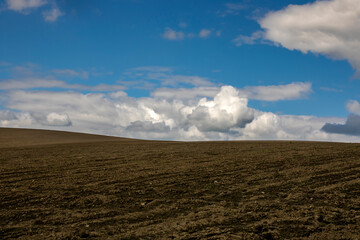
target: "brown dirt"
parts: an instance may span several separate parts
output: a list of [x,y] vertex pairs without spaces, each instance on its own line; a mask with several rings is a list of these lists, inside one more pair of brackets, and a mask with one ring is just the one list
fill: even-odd
[[0,148],[9,147],[18,147],[40,145],[71,143],[101,142],[112,141],[130,141],[134,139],[131,139],[98,135],[79,133],[59,131],[43,130],[26,129],[8,128],[0,128]]
[[[137,141],[123,139],[119,141],[85,142],[24,146],[17,139],[18,145],[0,147],[0,239],[208,239],[360,239],[360,144],[305,142],[203,142],[192,143]],[[0,129],[0,136],[6,134],[9,138],[13,131]]]

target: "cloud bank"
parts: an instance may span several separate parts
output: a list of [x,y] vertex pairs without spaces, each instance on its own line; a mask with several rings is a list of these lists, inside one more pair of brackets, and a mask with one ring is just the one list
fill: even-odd
[[16,127],[41,128],[85,132],[128,137],[150,139],[193,140],[238,140],[261,139],[287,139],[337,141],[360,141],[359,137],[336,134],[320,130],[326,122],[342,122],[343,119],[320,118],[309,116],[280,115],[269,112],[264,112],[248,107],[248,98],[243,95],[240,90],[230,86],[224,86],[216,90],[212,89],[215,94],[211,97],[177,98],[168,98],[157,96],[142,98],[136,98],[130,97],[122,91],[103,93],[82,93],[71,91],[59,91],[11,90],[4,93],[1,99],[3,106],[9,110],[0,110],[0,127]]

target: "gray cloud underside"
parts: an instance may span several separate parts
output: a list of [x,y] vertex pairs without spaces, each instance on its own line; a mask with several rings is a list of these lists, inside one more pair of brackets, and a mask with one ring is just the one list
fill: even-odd
[[322,128],[323,131],[328,133],[343,134],[349,135],[360,136],[360,116],[354,114],[350,114],[344,124],[336,124],[326,123]]

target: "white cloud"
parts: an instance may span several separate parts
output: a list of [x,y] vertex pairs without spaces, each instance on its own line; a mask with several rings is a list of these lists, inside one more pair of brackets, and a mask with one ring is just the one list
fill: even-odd
[[209,37],[212,31],[208,29],[202,29],[199,33],[199,37],[201,38],[205,38]]
[[47,115],[40,113],[34,113],[30,114],[33,120],[45,126],[62,126],[62,127],[66,126],[70,126],[73,124],[72,123],[69,117],[66,113],[58,113],[53,112],[46,114]]
[[220,92],[211,100],[203,99],[191,102],[184,102],[180,100],[171,100],[148,98],[130,98],[125,93],[97,94],[84,94],[72,92],[26,91],[16,91],[8,92],[4,100],[7,108],[20,111],[16,117],[12,116],[9,112],[0,116],[2,126],[20,125],[23,120],[25,126],[39,127],[44,126],[66,126],[70,129],[81,131],[132,136],[145,136],[153,138],[152,132],[156,132],[158,138],[189,139],[205,139],[218,136],[234,127],[243,128],[247,122],[251,122],[253,115],[253,110],[247,107],[247,99],[240,97],[238,91],[230,86],[220,88]]
[[2,67],[0,63],[1,71],[9,73],[12,76],[18,78],[41,77],[45,77],[54,76],[70,78],[78,78],[87,79],[91,76],[97,77],[101,77],[108,76],[114,73],[110,71],[102,71],[95,68],[92,68],[88,71],[81,69],[47,69],[43,67],[33,63],[28,63],[21,65],[14,65],[7,63],[2,65]]
[[66,113],[56,113],[52,112],[47,114],[39,113],[19,112],[5,111],[0,110],[0,126],[5,127],[26,127],[24,128],[40,127],[40,126],[53,128],[52,127],[69,127],[73,124],[70,119]]
[[27,64],[19,66],[11,66],[5,69],[5,71],[7,71],[11,73],[11,75],[19,77],[27,77],[36,76],[38,75],[37,71],[39,67],[38,65],[31,63],[27,63]]
[[30,114],[31,113],[23,112],[18,112],[4,111],[0,110],[0,126],[3,127],[7,127],[26,128],[39,128],[40,126],[36,124]]
[[304,98],[307,95],[312,92],[312,84],[308,82],[295,82],[290,84],[284,85],[260,86],[246,87],[240,90],[240,92],[250,99],[258,100],[271,101],[288,100]]
[[60,10],[57,6],[55,0],[45,1],[47,0],[6,0],[7,8],[7,9],[16,11],[24,14],[28,14],[29,13],[31,9],[35,9],[46,5],[49,5],[50,2],[52,6],[50,9],[42,11],[42,13],[43,17],[46,22],[52,22],[56,21],[59,17],[65,14],[65,13]]
[[222,17],[224,17],[228,15],[238,15],[240,11],[245,9],[249,7],[248,6],[242,3],[226,3],[225,6],[225,10],[223,10],[217,11],[217,14]]
[[118,85],[112,85],[100,83],[100,84],[93,86],[81,86],[80,89],[88,90],[93,91],[97,91],[101,92],[112,91],[124,90],[125,88],[124,86]]
[[253,110],[247,107],[247,99],[240,97],[239,92],[234,88],[230,86],[223,86],[218,94],[214,97],[213,101],[202,98],[198,103],[196,107],[191,109],[191,113],[187,117],[193,125],[197,127],[201,131],[212,131],[225,132],[229,131],[232,127],[245,127],[245,125],[253,120]]
[[238,131],[242,133],[241,139],[252,139],[261,140],[266,139],[270,140],[273,139],[284,140],[288,139],[301,140],[309,140],[332,141],[355,141],[359,142],[360,138],[347,138],[347,136],[335,136],[321,131],[322,126],[328,121],[338,121],[341,119],[329,118],[319,118],[311,116],[278,115],[271,113],[257,112],[254,120],[243,129]]
[[157,79],[161,81],[163,85],[174,86],[178,85],[178,83],[183,83],[188,84],[194,86],[206,86],[213,85],[213,83],[212,83],[205,78],[203,77],[196,76],[176,75],[168,75],[170,76],[164,75],[166,76],[156,75],[158,76],[153,75],[153,79]]
[[166,28],[164,33],[162,34],[163,38],[170,40],[183,40],[185,35],[184,34],[183,32],[179,31],[172,30],[171,28]]
[[[256,86],[240,88],[238,90],[241,96],[254,100],[271,101],[289,100],[300,99],[305,97],[312,92],[312,84],[308,82],[295,82],[285,85]],[[176,98],[179,99],[189,99],[199,97],[214,97],[220,89],[219,87],[207,86],[206,87],[184,88],[160,88],[155,90],[151,96],[172,99]]]
[[360,69],[360,5],[358,0],[330,0],[328,1],[318,1],[303,5],[290,5],[282,10],[268,13],[264,18],[259,21],[261,27],[265,30],[264,34],[264,38],[291,50],[299,50],[304,53],[310,52],[322,54],[334,59],[347,59],[359,73]]
[[48,3],[44,0],[6,0],[7,5],[8,9],[21,12],[21,11],[30,9],[40,7]]
[[33,79],[18,80],[8,79],[10,80],[4,80],[0,82],[0,90],[24,89],[35,88],[48,88],[57,87],[64,88],[66,85],[66,83],[62,81],[56,80]]
[[254,44],[261,40],[263,36],[263,32],[261,31],[256,31],[258,32],[254,32],[251,36],[241,35],[240,35],[233,40],[236,46],[240,46],[244,44]]
[[343,90],[342,89],[334,88],[324,87],[320,87],[320,90],[328,92],[343,92]]
[[220,88],[218,87],[198,87],[194,88],[161,88],[157,89],[150,94],[154,97],[170,99],[184,99],[182,100],[191,99],[195,99],[199,97],[208,97],[212,98],[219,92]]
[[64,12],[60,11],[60,10],[54,3],[53,6],[50,10],[43,11],[43,16],[45,21],[48,22],[52,22],[56,21],[59,17],[65,14]]
[[221,36],[222,32],[222,30],[217,30],[216,32],[216,36],[219,37]]
[[348,102],[346,106],[348,111],[352,113],[359,114],[360,116],[360,106],[359,102],[355,100],[352,100]]
[[[127,78],[136,79],[136,80],[141,79],[140,84],[143,80],[158,81],[163,86],[170,86],[174,87],[183,84],[193,86],[213,86],[214,84],[206,78],[197,76],[172,74],[173,69],[165,67],[149,66],[139,67],[131,69],[127,72],[125,74]],[[124,81],[119,81],[122,82]]]
[[[73,84],[50,77],[35,77],[45,75],[34,71],[39,67],[32,64],[15,71],[29,77],[17,79],[4,79],[0,81],[1,99],[2,107],[9,110],[0,110],[0,127],[19,127],[57,129],[121,136],[128,137],[152,139],[195,140],[274,139],[324,140],[351,141],[360,141],[359,137],[320,131],[326,123],[344,124],[345,119],[318,118],[309,116],[290,116],[258,111],[247,106],[248,100],[277,101],[305,98],[311,91],[311,83],[299,82],[284,85],[262,86],[250,86],[237,89],[230,86],[220,87],[212,83],[208,79],[195,76],[175,75],[173,69],[168,67],[148,66],[131,69],[126,75],[129,79],[139,78],[143,81],[150,80],[159,82],[161,86],[195,86],[191,88],[159,88],[151,93],[151,97],[145,98],[132,98],[122,91],[123,86],[102,84],[94,86],[78,84]],[[46,71],[61,75],[78,76],[83,72],[68,69]],[[356,101],[349,101],[347,108],[353,112],[360,111],[360,104]],[[78,91],[89,91],[92,93],[85,94]]]
[[79,77],[82,78],[87,79],[89,78],[89,74],[88,72],[83,70],[81,71],[77,71],[70,69],[55,69],[51,71],[54,72],[56,74],[63,76],[75,77]]
[[[177,40],[190,39],[198,37],[204,39],[208,38],[211,35],[212,31],[213,30],[205,29],[201,29],[199,33],[197,34],[191,33],[185,33],[181,31],[177,31],[167,27],[162,35],[162,37],[168,40]],[[216,34],[217,37],[221,36],[221,31],[217,31]]]
[[125,87],[118,85],[114,85],[100,84],[93,86],[78,84],[70,84],[66,82],[59,80],[50,79],[32,78],[28,78],[24,79],[9,79],[0,81],[0,90],[7,90],[30,89],[47,89],[52,88],[69,89],[78,90],[101,91],[106,91],[123,90]]
[[242,10],[248,7],[245,7],[247,6],[241,3],[228,3],[224,5],[230,10],[237,11]]
[[280,117],[272,113],[263,113],[258,116],[249,124],[245,127],[244,131],[242,131],[243,135],[250,139],[255,139],[259,138],[264,139],[279,139],[286,138],[286,134],[281,128],[281,121]]
[[278,115],[273,113],[258,111],[247,106],[247,98],[243,96],[240,91],[230,86],[225,86],[218,90],[214,97],[187,99],[169,99],[156,97],[146,98],[132,98],[122,91],[107,93],[96,93],[84,94],[75,92],[29,91],[10,91],[2,94],[2,101],[5,107],[12,110],[0,110],[0,126],[58,129],[66,129],[72,131],[86,132],[129,137],[154,139],[195,140],[275,139],[321,140],[328,141],[360,141],[359,137],[340,134],[334,134],[321,131],[324,124],[329,122],[344,123],[344,119],[332,118],[320,118],[309,116]]

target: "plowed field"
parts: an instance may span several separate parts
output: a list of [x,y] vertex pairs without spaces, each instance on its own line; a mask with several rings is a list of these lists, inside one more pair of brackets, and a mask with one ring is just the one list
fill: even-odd
[[279,141],[227,142],[169,142],[141,141],[68,133],[36,130],[0,129],[0,239],[233,239],[360,239],[360,144]]

